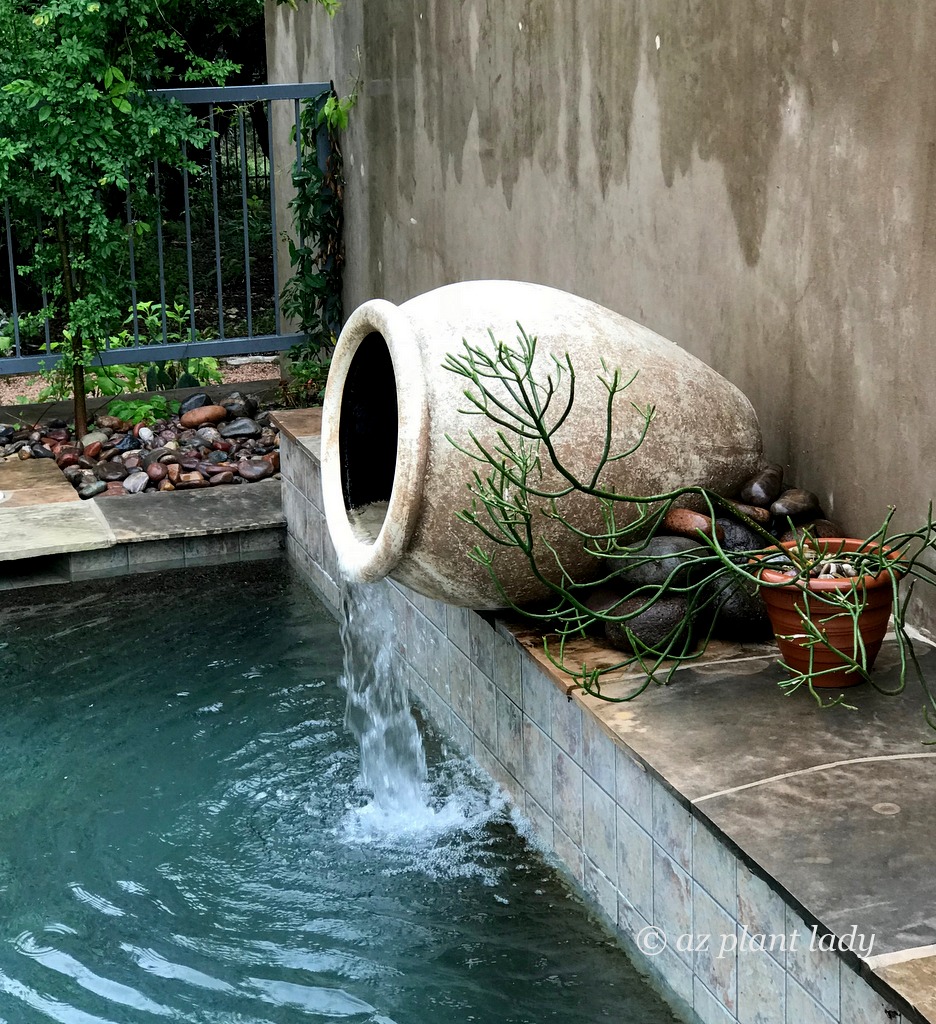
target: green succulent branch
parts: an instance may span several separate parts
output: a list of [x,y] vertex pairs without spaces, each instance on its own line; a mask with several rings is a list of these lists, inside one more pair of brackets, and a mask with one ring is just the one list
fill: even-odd
[[[780,546],[775,536],[722,495],[695,485],[652,495],[622,494],[601,484],[606,467],[639,451],[652,426],[656,408],[630,403],[635,416],[634,442],[618,453],[613,450],[613,425],[619,401],[637,377],[603,365],[598,379],[606,392],[603,431],[593,468],[581,477],[563,462],[556,445],[557,434],[572,412],[576,396],[576,372],[569,356],[552,357],[545,370],[536,365],[537,340],[519,325],[515,343],[500,341],[489,330],[488,345],[476,345],[463,338],[462,350],[447,355],[442,367],[466,380],[464,416],[483,416],[497,427],[494,441],[485,442],[472,430],[464,442],[447,435],[450,444],[479,464],[469,485],[470,505],[457,513],[458,518],[476,528],[484,539],[468,555],[487,570],[506,607],[545,627],[544,650],[553,665],[577,679],[587,693],[617,703],[633,700],[652,684],[666,684],[679,666],[700,656],[711,638],[718,611],[732,587],[780,588],[808,582],[815,555],[804,537],[789,552]],[[827,697],[815,685],[829,671],[814,665],[814,654],[820,647],[832,648],[822,626],[827,619],[850,619],[855,640],[853,655],[842,655],[848,666],[887,695],[904,690],[908,669],[914,668],[924,688],[926,721],[936,729],[936,700],[925,683],[905,621],[914,581],[936,585],[936,573],[921,557],[936,549],[936,531],[931,506],[924,524],[916,530],[890,533],[894,510],[848,559],[856,574],[847,590],[809,591],[812,615],[804,619],[803,643],[810,649],[810,667],[802,674],[783,664],[793,676],[781,685],[789,695],[804,687],[821,707],[844,705],[844,696]],[[726,515],[742,523],[758,538],[759,546],[743,551],[726,550],[717,536],[699,533],[698,546],[680,553],[664,583],[640,586],[611,608],[597,612],[585,603],[587,591],[661,558],[646,551],[668,512],[691,501],[713,520]],[[888,690],[870,676],[857,620],[867,600],[862,577],[887,575],[899,661],[898,684]],[[614,664],[598,668],[571,664],[567,645],[597,623],[613,623],[622,629],[633,651]],[[551,596],[540,607],[521,607],[513,601],[497,575],[497,551],[514,547],[526,558],[531,576]],[[543,519],[559,523],[587,553],[604,562],[608,569],[602,579],[576,580],[557,550],[543,535]],[[648,647],[628,625],[666,596],[684,598],[687,611],[659,643]],[[593,532],[571,523],[561,510],[562,499],[574,492],[593,498],[600,512],[601,529]],[[602,679],[629,667],[641,670],[630,691],[622,696],[602,694]],[[761,578],[762,568],[781,559],[789,574],[776,584]]]

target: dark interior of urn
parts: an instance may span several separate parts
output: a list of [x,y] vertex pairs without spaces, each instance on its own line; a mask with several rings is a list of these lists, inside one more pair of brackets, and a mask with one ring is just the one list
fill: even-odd
[[390,499],[395,475],[398,435],[397,387],[391,357],[383,336],[376,331],[365,336],[353,356],[343,389],[339,426],[339,452],[345,508],[351,509]]

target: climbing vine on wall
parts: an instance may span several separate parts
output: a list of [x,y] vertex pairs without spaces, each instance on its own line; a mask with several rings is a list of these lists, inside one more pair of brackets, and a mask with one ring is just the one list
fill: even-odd
[[344,262],[343,231],[343,201],[345,180],[339,134],[347,128],[350,110],[356,101],[356,87],[348,97],[339,98],[333,87],[328,96],[305,102],[299,120],[299,157],[291,178],[297,194],[290,204],[295,237],[288,239],[290,264],[293,274],[283,290],[283,312],[297,321],[305,339],[289,353],[299,363],[325,363],[330,356],[342,324],[342,277]]

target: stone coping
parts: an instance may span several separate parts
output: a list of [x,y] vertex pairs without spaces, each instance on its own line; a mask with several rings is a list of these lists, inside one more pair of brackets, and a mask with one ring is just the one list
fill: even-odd
[[[844,936],[851,930],[876,937],[872,953],[863,959],[849,950],[840,956],[909,1020],[936,1022],[936,876],[932,869],[934,831],[931,795],[936,785],[936,748],[925,745],[936,737],[923,720],[918,683],[907,681],[914,692],[891,698],[866,685],[846,692],[856,709],[819,709],[806,693],[785,694],[775,646],[711,644],[704,657],[680,668],[668,686],[651,686],[633,702],[623,700],[645,677],[630,670],[609,678],[601,689],[605,700],[585,692],[577,680],[556,668],[544,654],[541,635],[522,621],[507,616],[484,614],[499,635],[520,645],[545,676],[634,762],[662,784],[734,854],[823,935]],[[318,461],[320,448],[314,419],[291,412],[278,414],[278,426]],[[620,655],[590,639],[570,651],[569,663],[616,664]],[[874,673],[883,687],[894,685],[897,672],[896,646],[886,641]],[[919,643],[920,664],[927,680],[936,690],[936,653],[927,641]]]

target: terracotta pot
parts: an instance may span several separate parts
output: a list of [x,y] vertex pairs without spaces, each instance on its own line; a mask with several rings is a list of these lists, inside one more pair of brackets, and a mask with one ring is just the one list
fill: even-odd
[[[827,603],[817,598],[810,600],[809,593],[848,592],[856,586],[866,595],[866,604],[858,618],[858,627],[865,651],[865,668],[870,671],[886,633],[893,605],[893,593],[889,573],[850,578],[827,580],[812,579],[808,582],[761,589],[779,649],[786,664],[798,672],[810,672],[810,650],[803,640],[795,637],[803,633],[803,620],[808,616],[819,626],[831,645],[815,644],[812,667],[814,672],[843,667],[838,671],[832,671],[813,680],[814,687],[839,688],[857,685],[864,677],[849,667],[837,651],[860,661],[860,649],[855,642],[853,620],[850,615],[843,615]],[[865,541],[849,538],[830,538],[817,541],[822,553],[855,552],[865,545]],[[764,567],[759,574],[766,583],[781,583],[790,578],[777,571]],[[782,547],[791,550],[797,546],[796,540],[783,542]],[[897,558],[896,552],[888,557]]]
[[[497,445],[497,426],[485,416],[464,416],[466,379],[442,368],[446,354],[463,352],[462,339],[493,352],[488,334],[514,345],[519,325],[538,339],[535,372],[542,381],[553,368],[552,357],[571,356],[576,376],[574,406],[553,440],[564,464],[587,479],[603,445],[608,393],[597,377],[620,367],[625,378],[638,371],[637,379],[617,401],[611,450],[631,448],[643,422],[630,403],[656,406],[656,416],[644,443],[633,456],[609,464],[599,483],[622,494],[648,495],[695,483],[728,495],[762,464],[762,444],[754,411],[741,391],[693,356],[643,326],[580,297],[539,285],[506,281],[474,281],[445,286],[396,306],[384,300],[367,301],[352,314],[339,338],[330,367],[322,425],[322,486],[328,527],[344,574],[356,582],[373,582],[388,575],[423,594],[457,605],[491,610],[507,604],[485,569],[467,556],[476,544],[495,549],[495,570],[511,600],[521,604],[546,596],[548,589],[533,579],[528,560],[517,550],[490,546],[477,528],[458,520],[455,513],[471,505],[472,473],[487,469],[457,450],[445,435],[469,446],[469,430],[489,446]],[[536,516],[541,566],[557,580],[560,574],[542,541],[558,545],[565,567],[580,581],[596,577],[599,564],[570,532],[544,516]],[[559,501],[562,512],[575,526],[597,533],[604,530],[597,501],[573,492]],[[563,480],[546,464],[543,486],[559,488]],[[569,385],[566,374],[553,405],[561,408]],[[615,509],[623,523],[636,512],[623,503]]]

